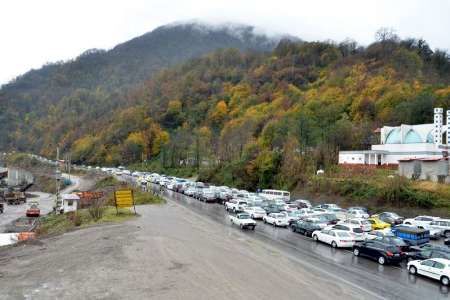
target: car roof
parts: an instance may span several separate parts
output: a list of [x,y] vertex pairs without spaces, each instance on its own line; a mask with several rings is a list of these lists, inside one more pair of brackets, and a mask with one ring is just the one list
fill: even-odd
[[431,258],[426,260],[431,260],[439,262],[445,264],[449,264],[450,262],[450,260],[449,259],[441,258]]

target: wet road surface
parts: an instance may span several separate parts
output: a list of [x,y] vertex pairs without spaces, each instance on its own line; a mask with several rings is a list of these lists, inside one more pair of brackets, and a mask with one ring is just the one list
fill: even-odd
[[[363,257],[355,257],[349,249],[334,249],[325,244],[317,243],[308,238],[284,228],[277,228],[259,221],[255,231],[241,231],[247,236],[269,244],[274,247],[287,257],[308,267],[319,270],[336,279],[365,289],[385,298],[394,299],[435,299],[448,298],[448,287],[441,286],[439,282],[416,276],[410,275],[406,269],[406,264],[382,266],[375,262]],[[177,203],[197,213],[214,221],[219,225],[231,227],[227,213],[222,205],[218,204],[205,203],[178,193],[167,190],[164,195],[167,200]],[[236,226],[234,230],[241,230]]]

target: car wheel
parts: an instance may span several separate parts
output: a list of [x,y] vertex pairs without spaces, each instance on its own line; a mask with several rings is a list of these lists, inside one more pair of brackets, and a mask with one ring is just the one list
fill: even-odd
[[240,228],[243,229],[245,227],[241,224],[240,223]]
[[331,246],[333,248],[337,248],[337,243],[334,241],[332,241]]
[[314,235],[312,236],[313,240],[318,241],[318,239],[317,235]]
[[252,226],[251,230],[255,230],[255,226]]
[[409,273],[415,275],[417,272],[417,268],[414,266],[410,266],[409,269]]
[[450,282],[449,278],[446,276],[442,276],[440,280],[441,282],[444,286],[448,286]]
[[291,231],[295,233],[296,232],[296,228],[293,226],[289,227],[291,228]]
[[444,234],[446,238],[450,238],[450,231],[445,231]]
[[380,265],[384,265],[386,262],[385,258],[382,256],[381,256],[378,258],[378,262]]
[[359,256],[360,253],[358,248],[355,248],[353,251],[354,256]]

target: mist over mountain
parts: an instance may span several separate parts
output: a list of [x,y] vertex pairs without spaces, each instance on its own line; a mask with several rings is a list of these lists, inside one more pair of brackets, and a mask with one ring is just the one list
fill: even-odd
[[73,60],[48,64],[39,69],[31,70],[0,88],[0,102],[3,109],[0,112],[0,149],[19,144],[23,147],[31,147],[27,141],[17,143],[22,137],[17,134],[17,129],[27,125],[27,121],[45,116],[52,107],[74,94],[89,94],[96,91],[97,96],[90,97],[86,96],[84,100],[95,106],[95,102],[102,102],[98,106],[100,110],[93,116],[110,111],[122,103],[126,103],[127,94],[130,88],[137,86],[150,77],[157,71],[180,63],[192,58],[201,56],[214,50],[224,48],[234,48],[244,51],[252,51],[263,52],[271,51],[282,37],[270,37],[256,32],[254,27],[250,26],[233,24],[217,25],[210,25],[203,23],[192,22],[188,23],[176,23],[159,27],[150,32],[118,45],[110,50],[92,49],[85,52]]

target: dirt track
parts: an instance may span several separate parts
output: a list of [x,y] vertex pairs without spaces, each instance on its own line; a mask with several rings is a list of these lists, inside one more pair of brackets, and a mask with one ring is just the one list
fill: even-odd
[[163,206],[141,206],[136,209],[143,216],[123,224],[93,227],[69,233],[62,236],[46,239],[33,245],[26,245],[0,250],[0,283],[1,299],[139,299],[274,299],[292,299],[297,298],[310,299],[351,298],[362,299],[374,298],[374,295],[353,285],[341,282],[323,272],[308,268],[288,258],[266,244],[247,237],[234,228],[217,224],[179,205],[170,202]]

